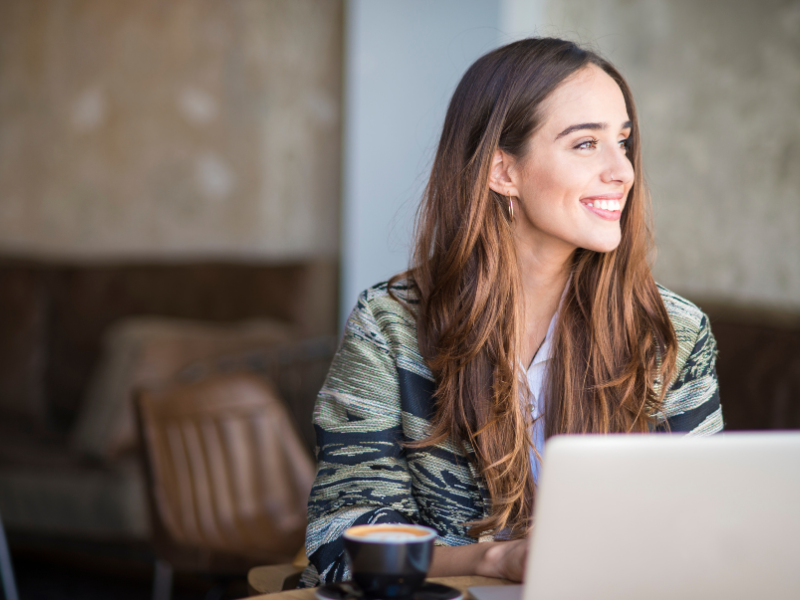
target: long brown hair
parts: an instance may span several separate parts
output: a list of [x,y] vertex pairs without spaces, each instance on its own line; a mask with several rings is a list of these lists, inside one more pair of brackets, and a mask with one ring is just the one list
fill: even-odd
[[429,438],[417,445],[433,445],[448,439],[471,446],[491,497],[490,516],[471,525],[470,534],[504,530],[514,537],[524,536],[530,523],[534,494],[530,460],[532,422],[528,402],[521,402],[518,356],[522,340],[522,295],[508,199],[489,189],[488,181],[492,156],[498,148],[516,157],[523,157],[528,142],[541,121],[540,104],[567,77],[593,63],[619,83],[632,125],[628,153],[636,175],[621,218],[622,241],[616,250],[606,253],[577,249],[571,258],[570,282],[562,301],[546,383],[545,434],[602,432],[644,432],[652,428],[674,367],[678,342],[647,262],[652,240],[648,199],[642,175],[640,142],[636,110],[629,87],[618,71],[602,58],[567,41],[545,38],[521,40],[490,52],[474,63],[462,78],[449,105],[429,182],[418,215],[415,245],[411,269],[403,275],[418,288],[417,323],[420,349],[436,378],[435,411]]

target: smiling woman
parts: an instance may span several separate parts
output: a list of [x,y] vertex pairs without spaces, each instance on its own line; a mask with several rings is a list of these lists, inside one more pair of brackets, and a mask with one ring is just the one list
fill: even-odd
[[556,434],[673,431],[707,435],[723,429],[715,369],[716,346],[705,316],[697,307],[654,283],[647,259],[650,246],[649,199],[643,182],[637,116],[630,90],[618,70],[597,55],[558,39],[528,39],[502,47],[480,58],[465,74],[452,98],[419,215],[414,258],[408,271],[363,292],[349,319],[341,345],[315,407],[319,470],[310,499],[306,549],[311,563],[303,577],[303,585],[342,580],[349,576],[340,534],[352,524],[407,521],[432,527],[440,533],[430,574],[436,576],[476,574],[521,580],[540,461],[546,439]]

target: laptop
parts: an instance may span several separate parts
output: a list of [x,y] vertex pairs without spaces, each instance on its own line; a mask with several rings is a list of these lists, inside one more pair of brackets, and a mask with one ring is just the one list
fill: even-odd
[[772,600],[800,598],[800,432],[776,432],[768,433],[729,433],[702,438],[664,434],[652,435],[560,436],[549,440],[542,468],[524,584],[516,586],[488,586],[468,588],[476,600],[675,600],[722,598],[729,600],[767,598]]

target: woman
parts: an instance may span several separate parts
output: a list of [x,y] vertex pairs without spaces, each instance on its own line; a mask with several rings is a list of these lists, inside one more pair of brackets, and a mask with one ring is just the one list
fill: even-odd
[[521,580],[543,439],[559,433],[679,431],[706,435],[723,429],[714,365],[716,348],[706,317],[697,307],[654,283],[648,264],[648,200],[643,181],[637,116],[630,90],[621,75],[599,56],[560,39],[528,39],[497,49],[478,60],[463,77],[452,98],[419,216],[413,265],[408,272],[363,292],[350,316],[342,343],[315,406],[319,470],[310,498],[307,551],[311,564],[303,576],[304,586],[348,578],[340,534],[353,523],[412,522],[431,526],[440,533],[430,576],[479,574]]

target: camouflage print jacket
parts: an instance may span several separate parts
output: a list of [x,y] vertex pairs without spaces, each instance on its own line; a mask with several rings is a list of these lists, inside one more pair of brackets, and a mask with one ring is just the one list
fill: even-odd
[[[449,442],[422,449],[404,448],[397,442],[424,439],[432,413],[433,376],[419,352],[414,317],[388,293],[385,282],[363,292],[349,318],[343,338],[324,385],[319,394],[314,413],[317,442],[318,473],[309,499],[306,550],[311,563],[301,578],[301,588],[347,579],[349,575],[340,537],[344,529],[355,524],[386,522],[410,522],[431,526],[441,534],[437,544],[460,545],[476,542],[468,535],[464,523],[487,517],[490,497],[474,464],[469,446],[465,455]],[[667,421],[671,430],[704,436],[722,430],[723,424],[715,369],[716,345],[706,316],[694,305],[660,286],[661,294],[676,332],[679,345],[675,379],[666,395],[661,419]],[[398,297],[413,303],[412,290],[402,284],[392,287]]]

